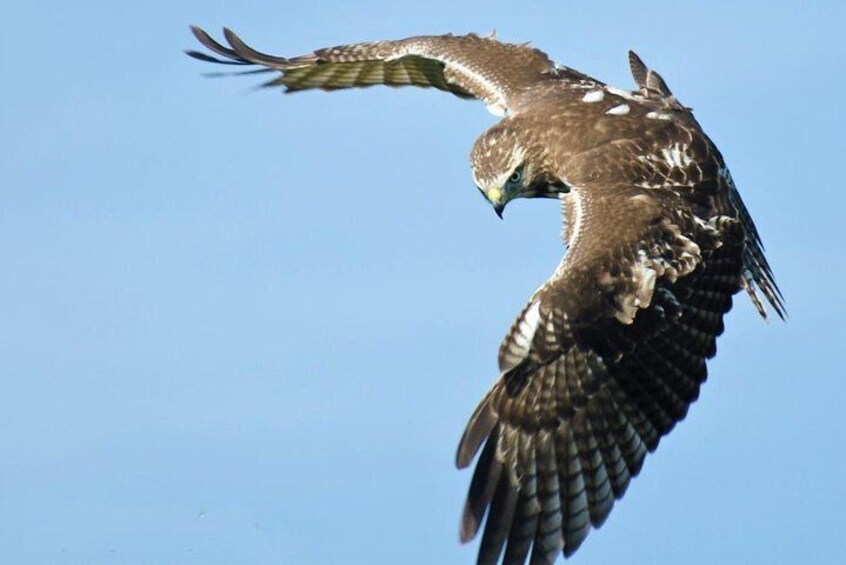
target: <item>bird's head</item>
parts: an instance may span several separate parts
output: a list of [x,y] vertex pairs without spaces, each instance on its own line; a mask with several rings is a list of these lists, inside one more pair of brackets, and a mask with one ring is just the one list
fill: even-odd
[[542,145],[533,143],[525,139],[521,128],[510,127],[502,122],[477,139],[471,152],[470,159],[475,184],[482,194],[490,202],[500,219],[507,203],[517,198],[555,197],[560,193],[570,191],[564,183],[554,178],[546,165],[546,153]]

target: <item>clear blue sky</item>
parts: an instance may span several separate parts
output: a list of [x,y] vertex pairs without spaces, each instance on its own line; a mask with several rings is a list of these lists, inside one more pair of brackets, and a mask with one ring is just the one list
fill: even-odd
[[253,78],[205,80],[209,66],[185,57],[180,50],[195,46],[187,25],[231,26],[260,50],[292,55],[343,42],[431,33],[497,30],[505,41],[533,41],[558,61],[620,86],[631,86],[625,50],[634,48],[663,75],[720,146],[763,236],[791,315],[789,323],[762,323],[745,297],[738,297],[700,400],[647,464],[601,530],[592,533],[573,563],[841,563],[846,552],[846,412],[843,184],[846,75],[846,3],[820,2],[800,8],[792,2],[592,2],[456,3],[276,2],[28,2],[6,7],[0,43],[0,385],[0,563],[98,563],[471,564],[477,547],[457,544],[457,520],[471,473],[453,469],[454,449],[469,414],[496,376],[495,352],[501,337],[529,295],[551,272],[562,254],[558,205],[547,201],[515,203],[500,222],[472,185],[466,156],[476,136],[495,122],[482,106],[433,91],[376,89],[331,94],[252,92]]

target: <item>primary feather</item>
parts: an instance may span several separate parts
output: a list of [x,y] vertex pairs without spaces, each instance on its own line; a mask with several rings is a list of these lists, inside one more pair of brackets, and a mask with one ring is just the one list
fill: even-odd
[[593,527],[599,527],[642,467],[645,458],[687,413],[707,376],[706,360],[712,357],[734,294],[744,288],[763,317],[768,313],[757,291],[782,319],[786,312],[757,231],[720,153],[687,108],[676,100],[663,78],[630,51],[629,63],[638,91],[616,89],[568,67],[556,65],[540,50],[473,35],[425,36],[331,47],[290,58],[268,55],[248,47],[232,30],[224,30],[227,47],[194,26],[194,36],[218,57],[189,50],[196,59],[234,65],[254,65],[279,75],[265,85],[293,91],[312,89],[330,90],[378,85],[433,87],[461,97],[482,100],[492,112],[505,117],[476,141],[471,157],[474,180],[499,213],[508,201],[521,197],[556,197],[563,203],[568,251],[550,279],[533,295],[505,337],[498,354],[500,377],[471,416],[457,450],[457,466],[467,467],[481,448],[459,528],[462,542],[482,532],[478,564],[552,563],[559,553],[572,556]]

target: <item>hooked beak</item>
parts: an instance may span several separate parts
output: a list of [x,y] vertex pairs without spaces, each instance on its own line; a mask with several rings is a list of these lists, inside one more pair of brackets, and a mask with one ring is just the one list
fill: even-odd
[[507,202],[504,192],[498,188],[494,188],[487,192],[486,196],[498,217],[502,219],[502,214]]

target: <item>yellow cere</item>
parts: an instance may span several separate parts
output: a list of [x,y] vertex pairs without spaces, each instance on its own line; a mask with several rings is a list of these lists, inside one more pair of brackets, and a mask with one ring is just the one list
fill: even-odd
[[503,193],[501,189],[497,188],[491,188],[487,193],[488,198],[492,203],[497,204],[502,203],[503,199]]

